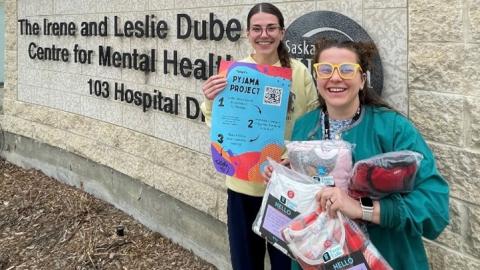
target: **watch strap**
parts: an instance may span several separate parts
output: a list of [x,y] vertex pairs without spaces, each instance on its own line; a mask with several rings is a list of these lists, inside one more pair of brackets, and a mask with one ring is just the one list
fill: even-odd
[[362,219],[366,221],[371,222],[373,221],[373,207],[366,207],[362,206]]
[[374,208],[373,205],[369,206],[364,205],[363,206],[362,201],[360,198],[360,203],[362,211],[362,220],[369,221],[367,222],[372,222],[373,220],[373,212]]

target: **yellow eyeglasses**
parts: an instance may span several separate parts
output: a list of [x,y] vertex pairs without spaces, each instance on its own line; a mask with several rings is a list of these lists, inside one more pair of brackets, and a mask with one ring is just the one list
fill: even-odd
[[339,75],[342,79],[348,80],[353,78],[356,76],[357,70],[362,70],[359,64],[355,63],[347,63],[333,64],[325,62],[321,62],[313,65],[317,76],[317,78],[324,79],[328,79],[332,77],[336,68]]

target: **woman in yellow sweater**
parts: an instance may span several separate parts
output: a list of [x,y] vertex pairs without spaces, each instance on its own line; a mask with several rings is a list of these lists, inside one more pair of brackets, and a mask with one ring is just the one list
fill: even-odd
[[[286,47],[282,41],[285,32],[284,19],[279,9],[270,3],[262,3],[254,5],[247,16],[247,36],[254,52],[241,61],[252,63],[286,67],[292,68],[292,84],[290,96],[289,109],[286,122],[285,139],[290,139],[292,127],[295,120],[305,113],[318,107],[318,96],[310,73],[302,63],[289,57]],[[265,252],[265,240],[252,231],[252,225],[260,207],[265,189],[265,184],[249,181],[227,176],[226,183],[228,190],[227,212],[228,218],[227,222],[232,265],[234,270],[244,269],[249,270],[263,269]],[[202,89],[205,96],[205,100],[201,107],[206,119],[206,124],[210,125],[212,102],[216,95],[223,90],[227,83],[225,77],[218,75],[212,75],[204,84]],[[290,259],[271,245],[267,244],[272,270],[290,269]]]

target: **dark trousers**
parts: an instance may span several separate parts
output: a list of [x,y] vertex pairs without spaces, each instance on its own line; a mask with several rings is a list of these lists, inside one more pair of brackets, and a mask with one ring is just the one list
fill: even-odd
[[227,222],[230,248],[230,252],[233,270],[263,270],[265,253],[267,247],[270,259],[272,270],[290,270],[291,266],[291,259],[283,253],[270,244],[266,244],[265,240],[253,232],[252,225],[261,206],[262,197],[255,197],[228,190],[227,214],[228,218]]

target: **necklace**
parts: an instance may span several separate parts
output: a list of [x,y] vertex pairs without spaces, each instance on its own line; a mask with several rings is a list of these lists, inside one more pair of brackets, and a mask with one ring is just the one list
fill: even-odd
[[[328,140],[331,139],[330,128],[330,124],[328,112],[326,108],[326,106],[323,111],[324,113],[324,138]],[[350,126],[360,118],[361,110],[361,104],[360,104],[350,122],[348,125],[349,126]]]

